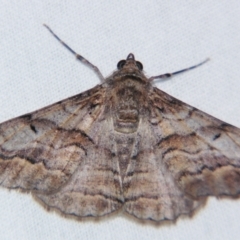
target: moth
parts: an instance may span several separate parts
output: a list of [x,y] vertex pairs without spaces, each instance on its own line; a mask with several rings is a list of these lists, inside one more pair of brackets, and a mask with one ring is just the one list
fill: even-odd
[[152,85],[154,79],[168,77],[198,67],[208,60],[190,68],[149,78],[144,75],[142,64],[135,60],[134,54],[129,54],[126,60],[122,60],[117,64],[117,69],[112,75],[105,79],[97,68],[84,58],[76,53],[56,36],[49,27],[45,25],[52,34],[58,40],[82,62],[89,65],[99,76],[103,83],[89,90],[34,112],[13,119],[0,124],[0,186],[12,189],[19,189],[25,192],[30,192],[35,199],[48,209],[56,210],[64,216],[69,217],[73,216],[80,219],[87,217],[100,217],[118,211],[132,215],[138,219],[151,220],[158,222],[165,220],[173,221],[182,215],[189,215],[204,204],[208,196],[237,198],[240,194],[240,129],[219,120],[170,96]]

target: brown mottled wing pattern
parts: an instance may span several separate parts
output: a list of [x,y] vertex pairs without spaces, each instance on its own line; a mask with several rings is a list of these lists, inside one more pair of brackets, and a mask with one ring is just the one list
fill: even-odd
[[114,170],[117,166],[111,158],[111,154],[105,149],[98,149],[97,142],[96,132],[101,135],[104,130],[104,125],[96,124],[104,119],[103,113],[104,109],[103,103],[105,96],[105,89],[101,84],[92,89],[83,93],[40,110],[6,122],[0,125],[0,185],[12,189],[20,189],[24,191],[29,191],[46,206],[54,208],[67,215],[86,216],[99,216],[104,215],[118,209],[122,200],[120,194],[120,184],[118,180],[114,178]]
[[[156,137],[156,145],[152,146],[148,146],[148,151],[141,151],[132,164],[132,175],[129,171],[128,181],[125,181],[126,211],[140,218],[158,220],[156,221],[167,219],[171,220],[175,219],[182,214],[188,214],[198,207],[203,204],[207,196],[226,196],[235,197],[240,195],[240,130],[184,103],[155,88],[149,94],[149,99],[151,108],[151,117],[148,123],[143,123],[139,128],[139,136],[143,130]],[[144,147],[149,143],[145,142]]]
[[[95,216],[102,216],[121,208],[126,212],[140,219],[149,219],[157,221],[168,220],[174,220],[179,216],[184,214],[188,215],[203,204],[208,196],[225,196],[236,197],[240,195],[240,129],[232,126],[210,116],[174,98],[152,86],[151,81],[156,78],[164,76],[171,76],[171,74],[160,75],[149,79],[142,73],[142,64],[136,61],[133,54],[129,54],[126,60],[121,60],[118,64],[118,70],[106,79],[103,84],[83,93],[33,113],[0,124],[0,185],[11,189],[15,188],[31,192],[35,198],[47,207],[58,210],[65,216],[73,215],[78,217]],[[79,59],[86,63],[88,61],[78,55]],[[96,73],[101,75],[95,66]],[[176,74],[188,69],[173,73]],[[189,69],[202,65],[202,63]]]

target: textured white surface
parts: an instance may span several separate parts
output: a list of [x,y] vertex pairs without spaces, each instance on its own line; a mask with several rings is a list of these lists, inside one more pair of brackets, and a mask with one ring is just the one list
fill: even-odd
[[[227,122],[240,127],[240,51],[240,0],[209,1],[205,0],[187,1],[136,1],[85,1],[81,0],[61,1],[52,0],[38,1],[7,1],[1,0],[0,17],[0,73],[0,122],[40,108],[81,92],[98,84],[99,80],[93,72],[80,63],[62,46],[56,41],[41,24],[46,23],[71,47],[99,67],[105,77],[115,69],[118,60],[126,58],[128,53],[133,52],[137,60],[141,61],[148,76],[179,70],[197,63],[210,56],[211,61],[204,66],[166,81],[155,83],[158,87],[181,100]],[[240,201],[211,199],[205,208],[191,219],[179,219],[176,225],[155,227],[147,224],[143,225],[123,217],[115,217],[103,221],[82,223],[62,218],[56,214],[45,211],[27,195],[0,188],[0,239],[7,239],[239,239]]]

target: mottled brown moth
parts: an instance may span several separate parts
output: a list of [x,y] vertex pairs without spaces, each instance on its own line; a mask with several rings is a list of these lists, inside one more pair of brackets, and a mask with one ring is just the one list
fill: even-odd
[[240,193],[240,130],[170,96],[152,85],[154,79],[169,77],[199,66],[207,61],[186,69],[169,74],[165,74],[148,78],[144,75],[142,64],[135,60],[134,54],[129,54],[126,60],[121,60],[117,66],[118,70],[105,79],[97,67],[75,52],[55,35],[49,27],[45,25],[52,34],[70,51],[75,54],[76,58],[91,67],[98,75],[103,83],[89,90],[39,110],[5,122],[0,125],[0,185],[10,189],[19,189],[25,192],[29,192],[42,204],[49,209],[56,210],[65,216],[73,216],[77,218],[94,217],[100,217],[118,211],[130,214],[139,219],[147,219],[159,222],[163,220],[175,220],[181,215],[189,215],[202,205],[208,196],[228,196],[234,198],[238,197]]

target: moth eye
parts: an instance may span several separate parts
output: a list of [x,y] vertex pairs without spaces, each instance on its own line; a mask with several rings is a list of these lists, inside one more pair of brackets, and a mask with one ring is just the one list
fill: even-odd
[[118,62],[117,67],[118,69],[122,69],[126,62],[126,60],[122,60]]
[[143,66],[141,62],[137,61],[136,64],[139,70],[143,70]]

